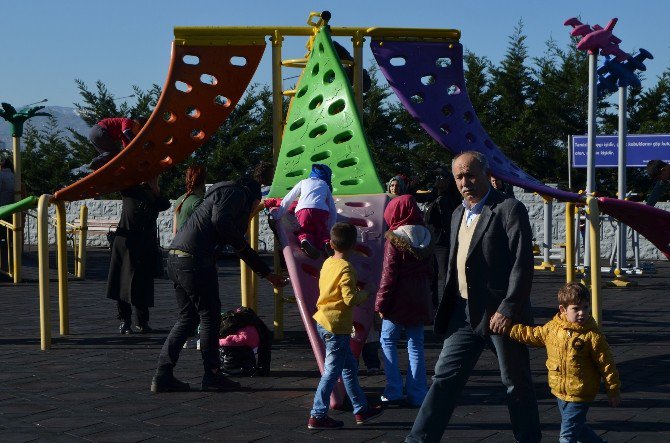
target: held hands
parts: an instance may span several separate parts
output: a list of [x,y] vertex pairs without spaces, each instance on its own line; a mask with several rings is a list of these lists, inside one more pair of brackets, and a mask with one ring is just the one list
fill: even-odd
[[615,395],[617,396],[608,397],[608,400],[611,407],[619,407],[621,403],[621,399],[620,395]]
[[282,277],[281,276],[273,273],[269,273],[264,277],[276,288],[281,288],[287,285],[290,279]]
[[497,334],[506,335],[509,331],[512,325],[512,320],[509,318],[498,312],[497,312],[491,317],[489,326],[492,333]]

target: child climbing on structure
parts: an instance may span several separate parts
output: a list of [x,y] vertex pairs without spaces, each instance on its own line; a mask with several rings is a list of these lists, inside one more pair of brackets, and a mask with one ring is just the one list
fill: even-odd
[[109,161],[121,151],[120,143],[124,149],[139,132],[147,121],[146,117],[134,119],[126,118],[107,118],[102,120],[92,127],[89,135],[89,139],[97,150],[99,155],[93,159],[89,166],[92,170],[96,170],[100,168]]
[[331,255],[329,243],[329,232],[336,222],[337,214],[334,200],[332,194],[332,170],[325,164],[313,164],[310,176],[306,179],[299,181],[283,199],[273,214],[276,220],[281,219],[289,209],[294,199],[299,198],[295,213],[300,229],[298,236],[301,248],[312,260],[318,258],[322,250],[327,255]]

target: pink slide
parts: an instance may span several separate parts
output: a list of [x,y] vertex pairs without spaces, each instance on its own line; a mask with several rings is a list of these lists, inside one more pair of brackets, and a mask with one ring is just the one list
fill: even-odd
[[[335,200],[338,212],[338,222],[346,222],[357,226],[358,240],[356,252],[350,259],[357,272],[359,284],[368,292],[369,296],[365,302],[354,309],[354,330],[350,344],[355,356],[359,356],[373,322],[374,306],[375,297],[381,274],[385,230],[383,214],[387,199],[385,194],[374,195],[336,196]],[[313,315],[316,311],[316,303],[319,295],[318,278],[323,259],[312,260],[301,251],[296,234],[298,225],[293,212],[288,212],[277,224],[277,229],[287,267],[299,310],[321,373],[325,355],[325,346],[317,332]],[[330,401],[333,407],[340,406],[344,398],[344,388],[339,382]]]

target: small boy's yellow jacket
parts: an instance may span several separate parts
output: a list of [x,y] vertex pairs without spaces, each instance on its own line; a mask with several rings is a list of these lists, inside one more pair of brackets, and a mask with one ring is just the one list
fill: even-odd
[[576,323],[568,322],[562,314],[558,313],[553,319],[544,325],[535,327],[517,324],[511,328],[509,336],[515,340],[536,347],[547,347],[547,357],[548,381],[552,393],[561,400],[571,402],[589,402],[594,400],[599,389],[601,376],[604,380],[607,392],[610,397],[619,395],[620,383],[618,373],[608,343],[592,317],[582,326]]
[[340,258],[329,257],[324,263],[320,272],[319,283],[319,297],[317,301],[317,312],[312,317],[325,329],[335,334],[351,334],[353,325],[353,307],[363,302],[369,296],[366,292],[357,288],[357,277],[355,269],[348,261]]

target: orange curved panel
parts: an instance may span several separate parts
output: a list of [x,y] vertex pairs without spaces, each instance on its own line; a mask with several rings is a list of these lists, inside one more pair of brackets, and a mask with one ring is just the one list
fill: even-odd
[[213,134],[231,113],[249,84],[257,68],[266,45],[194,46],[178,46],[173,43],[169,73],[160,98],[146,125],[129,145],[100,169],[54,194],[57,200],[75,201],[118,191],[148,180],[183,160],[198,148]]

